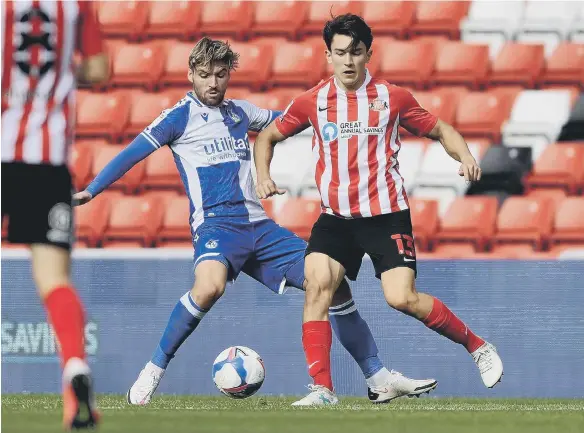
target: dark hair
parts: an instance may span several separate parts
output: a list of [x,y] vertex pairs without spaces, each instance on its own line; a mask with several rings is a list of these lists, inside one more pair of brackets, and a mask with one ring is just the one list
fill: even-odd
[[353,48],[361,42],[365,44],[367,50],[370,49],[373,39],[371,28],[367,24],[360,16],[348,13],[346,14],[337,16],[326,22],[323,31],[323,38],[328,49],[331,49],[332,40],[335,34],[350,36],[352,39],[351,47]]
[[240,55],[232,50],[228,42],[224,42],[219,40],[213,40],[208,37],[203,37],[194,47],[191,51],[189,56],[188,63],[190,70],[195,70],[195,68],[200,66],[205,67],[211,65],[215,62],[221,62],[225,63],[230,71],[237,68]]

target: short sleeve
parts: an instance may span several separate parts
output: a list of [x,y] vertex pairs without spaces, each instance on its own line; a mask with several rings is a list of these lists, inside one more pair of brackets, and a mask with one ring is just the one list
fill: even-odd
[[418,136],[424,136],[431,132],[437,122],[438,118],[423,108],[419,104],[412,94],[403,88],[395,87],[392,91],[392,96],[397,96],[397,103],[399,107],[400,119],[400,125],[412,133]]
[[250,120],[249,129],[256,132],[259,132],[266,128],[277,116],[280,112],[267,109],[260,108],[251,103],[247,101],[241,100],[232,100],[233,103],[244,111]]
[[277,119],[275,124],[279,132],[286,137],[292,136],[300,132],[310,126],[310,115],[311,109],[314,109],[313,104],[311,102],[312,100],[306,92],[292,101]]
[[81,53],[84,57],[90,57],[102,53],[104,50],[101,32],[91,2],[78,2],[79,6],[79,17],[77,22],[78,48]]
[[186,100],[182,100],[172,108],[165,110],[148,126],[141,133],[156,149],[167,144],[171,144],[182,136],[186,128],[190,114],[190,103]]

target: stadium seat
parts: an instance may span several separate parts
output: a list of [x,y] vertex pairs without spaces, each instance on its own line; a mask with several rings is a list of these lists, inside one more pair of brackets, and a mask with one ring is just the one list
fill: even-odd
[[227,90],[225,97],[227,99],[246,99],[248,95],[252,94],[251,93],[249,89],[241,87],[236,87],[230,86]]
[[[120,189],[128,193],[134,192],[140,184],[144,176],[144,162],[142,162],[137,164],[109,187],[111,190]],[[91,172],[91,179],[95,178],[100,171],[122,150],[122,147],[117,145],[106,145],[94,148],[93,153]]]
[[286,201],[276,216],[276,222],[280,225],[292,231],[303,239],[308,240],[312,227],[321,214],[320,201],[316,199],[292,198]]
[[135,196],[123,196],[113,201],[107,227],[104,234],[103,243],[104,247],[110,247],[116,245],[135,245],[137,243],[143,246],[151,246],[156,234],[162,223],[164,210],[159,201],[152,198],[147,198]]
[[129,123],[125,129],[124,134],[127,139],[133,139],[146,127],[156,119],[160,115],[163,110],[173,107],[179,100],[177,92],[154,93],[138,92],[132,95],[132,105],[130,113]]
[[198,29],[201,12],[201,4],[197,2],[183,0],[179,1],[151,1],[146,28],[144,32],[144,37],[149,38],[176,37],[174,38],[192,39],[196,34]]
[[145,159],[144,178],[140,185],[140,190],[173,190],[179,192],[184,193],[184,187],[181,181],[179,173],[175,163],[173,154],[170,149],[165,147],[156,151]]
[[271,199],[264,199],[260,201],[267,215],[272,219],[274,219],[276,214],[275,212],[274,205],[274,201]]
[[519,85],[530,88],[534,87],[536,79],[539,75],[544,65],[544,45],[524,44],[511,42],[504,45],[492,64],[488,79],[490,85]]
[[274,54],[272,82],[281,85],[292,85],[309,87],[315,85],[322,76],[325,68],[325,57],[323,54],[324,46],[321,38],[311,38],[301,42],[285,42],[279,45],[279,49]]
[[553,244],[560,243],[584,243],[584,197],[569,197],[562,201],[557,208],[554,221],[554,229],[550,239]]
[[189,198],[185,196],[176,196],[169,200],[168,204],[165,208],[161,226],[156,239],[157,245],[164,242],[173,241],[192,241],[191,227],[189,222],[191,214],[191,210]]
[[502,245],[495,245],[490,252],[490,256],[494,259],[530,260],[546,260],[550,258],[550,254],[545,252],[535,251],[531,245],[525,244],[504,244]]
[[416,9],[416,3],[408,1],[393,1],[389,2],[367,1],[363,4],[362,16],[371,28],[375,36],[380,35],[391,35],[401,39],[405,37],[414,20]]
[[497,220],[497,229],[495,235],[493,236],[494,244],[511,243],[526,243],[535,246],[539,251],[543,247],[550,234],[551,230],[554,212],[552,200],[547,198],[516,197],[514,196],[507,199],[503,204],[499,212]]
[[78,191],[83,190],[91,180],[91,172],[94,153],[94,149],[109,144],[104,140],[77,140],[73,145],[70,154],[69,164],[74,187]]
[[122,197],[122,194],[118,192],[111,192],[107,191],[100,194],[89,203],[82,206],[78,206],[74,208],[74,218],[76,229],[76,240],[83,242],[89,247],[95,247],[100,246],[102,238],[106,228],[111,210],[112,203]]
[[573,43],[565,42],[558,45],[553,53],[547,60],[545,67],[538,81],[540,85],[560,84],[579,85],[584,91],[584,44],[580,43]]
[[200,5],[202,12],[200,22],[200,33],[212,36],[226,35],[239,39],[243,39],[248,32],[252,23],[254,6],[252,2],[244,1],[205,1]]
[[445,259],[465,259],[474,258],[475,254],[475,249],[472,244],[450,243],[445,244],[437,245],[431,253],[430,252],[431,256],[426,258]]
[[461,22],[461,30],[463,38],[470,34],[474,34],[495,35],[499,34],[503,36],[505,40],[511,40],[516,29],[520,23],[524,9],[524,2],[516,1],[518,2],[483,0],[476,0],[471,3],[467,17],[463,18]]
[[477,89],[484,81],[487,75],[489,64],[489,58],[488,47],[485,45],[476,45],[466,44],[459,42],[449,42],[441,49],[435,65],[435,69],[432,81],[434,85],[463,85],[470,88]]
[[251,28],[251,36],[285,36],[291,39],[296,37],[298,32],[308,15],[310,3],[302,1],[288,1],[284,2],[278,1],[263,1],[254,3],[253,21]]
[[436,53],[433,45],[427,42],[409,41],[397,41],[381,46],[379,50],[374,50],[375,56],[381,56],[381,61],[379,73],[385,80],[397,85],[404,85],[423,88],[429,79],[433,71]]
[[[413,92],[413,95],[420,105],[428,111],[449,124],[453,124],[455,119],[459,98],[455,91],[448,89],[436,89],[432,91]],[[403,127],[401,131],[406,131]]]
[[244,85],[251,89],[258,90],[264,86],[268,79],[272,71],[273,63],[274,48],[271,44],[259,42],[233,43],[231,45],[234,51],[240,54],[239,65],[237,69],[231,73],[230,84],[240,85]]
[[562,1],[535,1],[531,0],[525,2],[525,11],[521,25],[518,30],[518,36],[520,39],[522,34],[545,33],[552,34],[556,34],[559,40],[567,38],[570,26],[578,12],[581,6],[580,2]]
[[188,60],[190,53],[194,46],[193,43],[187,42],[173,41],[166,44],[166,56],[162,74],[160,80],[163,85],[168,86],[174,85],[183,86],[187,86],[191,84],[187,81],[188,66]]
[[584,146],[577,144],[558,143],[558,144],[547,146],[536,161],[534,166],[533,173],[526,179],[526,183],[530,189],[545,187],[561,187],[571,194],[575,194],[580,187],[584,184]]
[[584,260],[584,243],[575,243],[573,244],[560,244],[554,245],[550,248],[549,252],[550,256],[560,260]]
[[442,34],[447,36],[452,39],[458,39],[460,34],[459,30],[461,20],[467,15],[469,7],[469,2],[453,1],[441,1],[439,2],[418,2],[415,18],[413,25],[410,29],[410,34]]
[[124,37],[135,40],[140,36],[146,26],[148,15],[148,10],[150,6],[150,2],[133,1],[102,1],[96,2],[97,8],[97,16],[101,31],[107,37]]
[[536,197],[544,198],[548,198],[552,200],[554,204],[554,208],[558,209],[557,208],[558,206],[567,196],[566,190],[559,188],[540,188],[536,189],[533,189],[527,192],[526,196],[532,198]]
[[311,169],[312,157],[312,138],[305,136],[294,136],[279,144],[275,152],[271,165],[271,171],[274,181],[282,188],[288,190],[292,196],[298,195],[303,180]]
[[[513,144],[515,137],[527,136],[532,137],[541,137],[549,143],[556,141],[563,124],[567,121],[570,114],[572,99],[571,93],[567,90],[525,90],[519,94],[515,100],[509,121],[503,127],[503,141],[507,144]],[[538,155],[533,155],[537,158]]]
[[291,89],[283,88],[262,92],[248,94],[245,99],[258,107],[273,110],[283,111],[292,100],[292,99],[304,92],[304,90],[300,88]]
[[157,243],[156,246],[158,248],[163,248],[182,249],[193,250],[193,245],[192,238],[191,240],[179,241],[169,241]]
[[574,18],[574,20],[571,25],[569,29],[569,35],[570,41],[577,43],[584,43],[584,7],[580,7]]
[[422,250],[429,250],[429,240],[437,231],[439,222],[438,211],[438,202],[435,200],[429,200],[413,198],[409,198],[409,205],[413,227],[414,236],[416,243],[416,247]]
[[322,33],[325,22],[331,19],[331,13],[335,16],[341,15],[347,13],[351,13],[361,15],[363,6],[361,2],[341,0],[342,1],[314,1],[310,2],[310,6],[308,11],[308,15],[306,20],[299,31],[299,36],[302,37],[306,35],[322,35]]
[[475,137],[486,137],[495,142],[500,142],[501,138],[501,127],[510,115],[514,99],[511,94],[507,94],[496,92],[471,92],[463,96],[457,108],[456,113],[455,122],[457,130],[466,138]]
[[407,180],[406,189],[409,193],[415,184],[415,180],[429,140],[419,139],[408,140],[407,138],[401,141],[398,159],[399,159],[399,171],[403,178]]
[[131,99],[126,91],[115,91],[106,93],[92,93],[88,94],[83,98],[83,102],[77,105],[76,138],[83,138],[104,137],[109,139],[109,141],[116,141],[120,139],[123,130],[128,121],[131,103]]
[[127,44],[123,46],[118,50],[113,62],[113,71],[110,83],[116,86],[142,86],[149,90],[154,89],[159,83],[165,64],[164,52],[163,48],[159,42],[147,42],[149,43],[131,44]]
[[497,216],[498,204],[496,197],[478,196],[468,196],[466,197],[460,197],[455,200],[442,218],[440,228],[433,238],[438,243],[451,242],[470,243],[474,245],[477,250],[482,250],[493,235]]
[[488,46],[490,60],[492,61],[496,58],[507,41],[506,40],[504,35],[500,33],[463,33],[461,40],[466,44],[480,45],[484,45]]

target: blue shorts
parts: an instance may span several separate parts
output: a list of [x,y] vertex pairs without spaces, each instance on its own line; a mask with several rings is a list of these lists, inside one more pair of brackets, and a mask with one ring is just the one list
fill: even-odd
[[270,219],[265,219],[253,222],[237,218],[212,217],[205,220],[196,230],[194,240],[194,263],[195,267],[201,262],[207,260],[221,261],[228,269],[228,280],[234,281],[241,271],[263,284],[274,292],[283,294],[287,285],[303,290],[304,276],[304,256],[307,243],[290,231],[280,226]]

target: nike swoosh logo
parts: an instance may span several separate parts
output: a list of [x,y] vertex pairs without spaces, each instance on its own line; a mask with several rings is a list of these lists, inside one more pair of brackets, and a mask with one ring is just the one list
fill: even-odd
[[311,368],[319,362],[320,361],[317,361],[313,362],[313,363],[309,365],[309,370]]
[[404,258],[404,261],[407,262],[414,262],[417,260],[413,259]]
[[330,108],[330,106],[329,106],[322,108],[323,107],[318,107],[318,111],[321,112],[326,110]]

